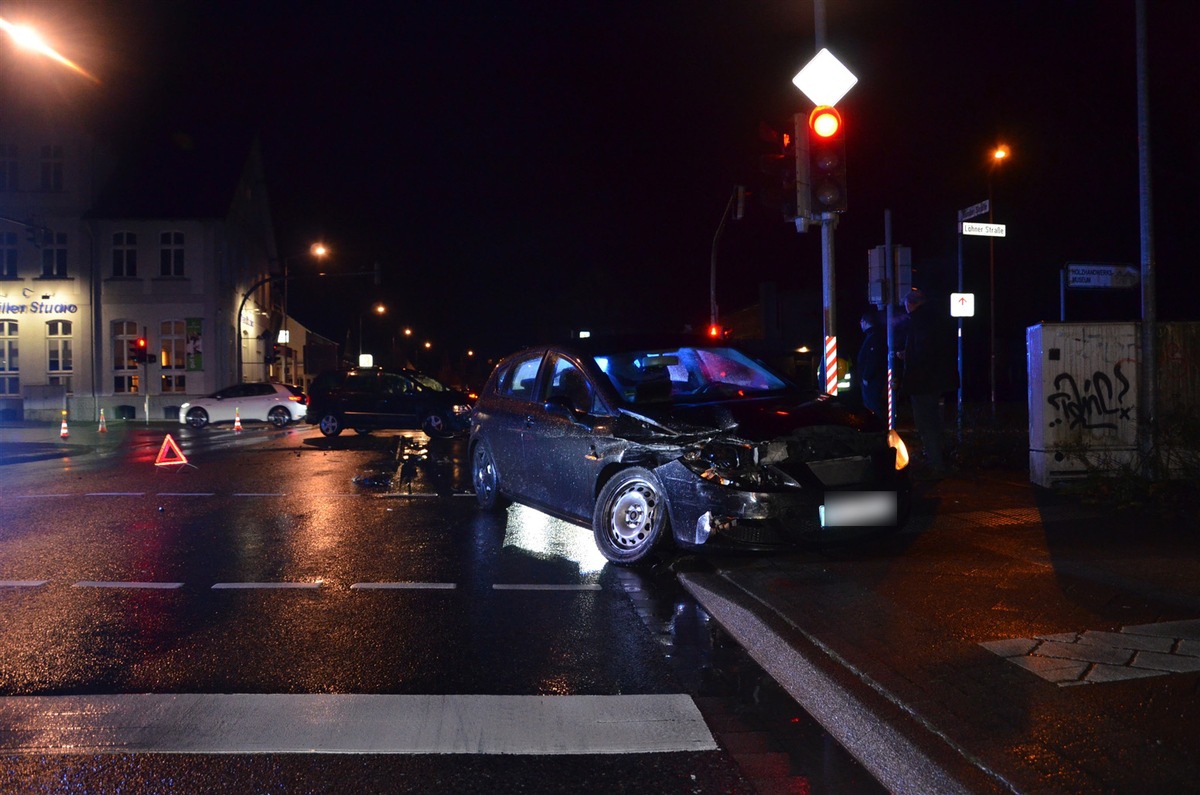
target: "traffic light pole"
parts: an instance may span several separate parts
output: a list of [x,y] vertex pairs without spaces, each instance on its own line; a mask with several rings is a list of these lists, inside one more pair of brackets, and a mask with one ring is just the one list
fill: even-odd
[[142,383],[140,387],[143,393],[144,399],[144,409],[145,423],[149,425],[150,412],[148,366],[149,359],[148,340],[148,330],[146,326],[143,326],[142,333],[142,339],[147,340],[147,350],[140,353],[142,376]]
[[837,388],[836,307],[835,259],[834,250],[834,232],[837,221],[837,213],[827,212],[820,215],[822,252],[822,285],[824,356],[824,365],[822,369],[825,380],[824,387],[827,393],[836,394]]

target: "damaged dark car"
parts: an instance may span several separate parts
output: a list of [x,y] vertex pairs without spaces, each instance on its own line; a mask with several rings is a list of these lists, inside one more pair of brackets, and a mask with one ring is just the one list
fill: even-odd
[[904,444],[875,414],[832,397],[805,391],[756,359],[726,344],[697,342],[608,346],[586,339],[571,344],[527,349],[500,361],[481,392],[472,416],[469,445],[475,494],[481,507],[494,510],[514,501],[593,530],[597,545],[607,560],[626,565],[644,561],[670,542],[679,548],[714,547],[767,550],[901,526],[909,513],[910,493]]

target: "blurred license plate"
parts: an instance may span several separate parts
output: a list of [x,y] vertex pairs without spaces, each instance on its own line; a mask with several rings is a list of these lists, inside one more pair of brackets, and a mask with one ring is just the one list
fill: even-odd
[[874,526],[895,524],[897,513],[897,497],[894,491],[860,491],[858,492],[828,492],[825,496],[825,502],[820,508],[820,519],[822,527],[859,526]]

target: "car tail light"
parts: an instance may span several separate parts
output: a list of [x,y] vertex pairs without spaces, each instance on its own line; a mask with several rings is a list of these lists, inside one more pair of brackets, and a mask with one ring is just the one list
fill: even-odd
[[307,405],[307,395],[291,395],[287,398],[291,401],[298,402],[304,405]]

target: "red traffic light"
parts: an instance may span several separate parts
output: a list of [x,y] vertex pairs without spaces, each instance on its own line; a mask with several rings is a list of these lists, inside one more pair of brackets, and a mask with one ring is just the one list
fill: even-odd
[[841,115],[833,106],[819,106],[810,114],[809,125],[811,132],[820,138],[828,139],[835,136],[841,131],[842,123]]
[[708,329],[708,336],[715,339],[722,337],[721,327],[716,324],[711,324]]
[[136,348],[140,350],[145,350],[147,347],[147,341],[145,337],[140,337],[136,339],[135,344]]

